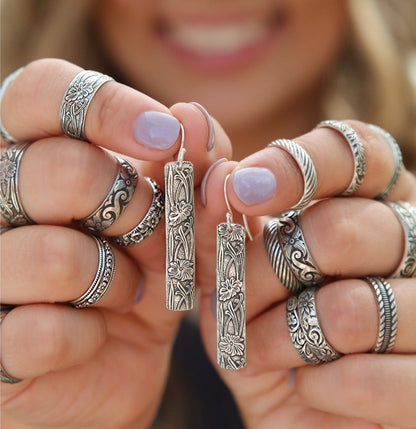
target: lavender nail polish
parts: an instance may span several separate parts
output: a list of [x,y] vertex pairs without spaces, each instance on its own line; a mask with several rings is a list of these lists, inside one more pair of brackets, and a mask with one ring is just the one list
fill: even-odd
[[274,193],[276,189],[276,182],[274,174],[269,169],[258,167],[249,167],[238,170],[234,173],[232,182],[234,190],[241,201],[247,205],[251,205],[263,202],[270,198]]
[[136,140],[140,143],[144,144],[149,147],[162,150],[167,149],[175,143],[179,135],[180,129],[180,122],[173,116],[165,113],[153,111],[147,111],[140,114],[137,118],[134,124],[134,135]]
[[142,299],[144,291],[144,284],[142,275],[139,272],[139,274],[136,293],[134,299],[134,303],[137,303]]
[[287,372],[286,378],[287,376],[287,381],[290,387],[293,388],[295,387],[295,380],[296,372],[296,368],[290,368]]

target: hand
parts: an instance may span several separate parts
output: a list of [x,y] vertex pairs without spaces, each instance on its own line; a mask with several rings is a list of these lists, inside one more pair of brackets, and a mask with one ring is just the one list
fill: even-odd
[[2,321],[2,365],[9,375],[24,380],[16,384],[2,384],[2,423],[8,427],[86,427],[95,428],[148,427],[157,411],[167,376],[171,349],[182,313],[165,309],[165,270],[163,221],[147,239],[133,247],[121,247],[111,243],[116,265],[113,281],[108,291],[96,305],[81,310],[64,304],[81,296],[93,281],[97,268],[97,245],[90,235],[77,221],[89,215],[101,204],[112,185],[120,167],[108,150],[128,155],[139,174],[137,187],[128,206],[117,221],[102,233],[103,238],[124,234],[136,225],[147,211],[152,199],[151,187],[144,177],[148,176],[163,185],[163,160],[174,157],[179,148],[179,137],[165,151],[153,148],[133,139],[133,123],[139,114],[149,110],[175,115],[185,127],[186,157],[195,164],[195,184],[199,185],[206,168],[219,157],[229,155],[230,143],[221,128],[215,123],[216,144],[214,150],[207,152],[208,123],[201,111],[193,105],[181,103],[168,109],[145,95],[115,82],[109,82],[102,86],[91,101],[86,119],[86,136],[90,143],[62,136],[58,116],[61,100],[68,84],[80,70],[77,66],[58,60],[42,60],[29,64],[9,85],[2,101],[2,119],[9,133],[19,140],[32,142],[24,153],[19,170],[19,195],[26,212],[36,224],[10,229],[2,234],[2,302],[15,306]]
[[[413,375],[416,371],[416,337],[415,331],[416,279],[389,279],[396,298],[399,324],[396,341],[391,354],[366,354],[376,343],[379,322],[378,307],[374,292],[368,284],[359,278],[366,275],[389,277],[400,264],[404,250],[404,236],[401,223],[390,208],[372,198],[384,189],[392,176],[393,164],[391,151],[383,138],[367,125],[356,121],[347,121],[361,136],[367,158],[367,172],[361,188],[350,198],[332,198],[343,192],[351,181],[353,163],[350,149],[341,133],[321,127],[295,140],[310,153],[316,167],[318,180],[316,203],[303,211],[300,223],[310,252],[318,268],[328,276],[327,282],[316,293],[316,306],[322,331],[333,348],[344,355],[340,359],[316,366],[308,365],[303,361],[292,344],[286,321],[286,302],[290,294],[278,279],[268,259],[263,240],[262,230],[268,219],[259,215],[281,212],[296,204],[303,192],[303,179],[296,164],[288,153],[275,148],[267,148],[238,163],[221,163],[209,174],[206,186],[206,207],[201,207],[199,214],[201,227],[197,238],[198,260],[206,262],[198,270],[198,283],[202,289],[201,310],[201,328],[208,354],[216,367],[216,331],[212,305],[215,281],[215,225],[225,220],[226,207],[224,201],[223,185],[226,174],[231,173],[227,189],[230,202],[235,211],[253,216],[250,225],[255,240],[247,243],[246,293],[247,297],[247,368],[236,372],[219,369],[220,375],[233,393],[247,427],[256,429],[279,428],[321,429],[328,428],[414,428],[416,419],[414,400],[416,396],[416,383]],[[403,168],[398,182],[388,199],[416,204],[416,179],[410,172]],[[242,184],[236,176],[249,167],[267,168],[270,173],[263,173],[261,185],[253,181]],[[264,176],[269,180],[271,171],[277,187],[269,185],[265,191]],[[263,194],[264,201],[259,201],[260,188]]]

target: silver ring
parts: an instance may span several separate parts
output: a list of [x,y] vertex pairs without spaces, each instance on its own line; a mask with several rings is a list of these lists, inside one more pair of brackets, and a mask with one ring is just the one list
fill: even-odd
[[153,199],[148,211],[138,225],[128,232],[120,236],[110,237],[111,240],[121,246],[131,246],[139,243],[152,234],[162,217],[164,212],[164,195],[162,190],[156,182],[147,176],[146,179],[151,185],[153,192]]
[[316,128],[331,128],[341,133],[349,144],[354,158],[354,173],[351,181],[348,187],[340,196],[349,196],[358,190],[363,182],[366,170],[366,166],[365,151],[358,133],[351,127],[343,122],[335,120],[326,120],[318,124]]
[[119,217],[129,203],[135,191],[138,180],[138,173],[131,163],[121,157],[115,156],[116,159],[119,165],[118,174],[108,194],[98,208],[90,215],[80,220],[84,228],[94,232],[100,232],[110,227]]
[[98,72],[90,70],[83,70],[75,76],[68,86],[62,100],[59,116],[61,127],[64,133],[71,137],[86,141],[85,132],[85,121],[87,110],[92,99],[100,87],[105,83],[114,79],[108,76]]
[[287,139],[280,139],[269,143],[268,147],[276,147],[285,151],[291,155],[298,165],[303,177],[304,185],[304,191],[302,196],[298,202],[290,209],[295,210],[303,208],[312,200],[316,192],[317,186],[317,175],[315,167],[311,158],[307,152],[298,144],[295,141]]
[[393,348],[397,334],[398,321],[396,301],[390,284],[385,279],[378,277],[364,277],[363,279],[371,286],[372,286],[375,292],[379,309],[379,331],[376,344],[372,351],[376,353],[389,353]]
[[19,187],[18,180],[20,163],[25,151],[29,147],[29,143],[20,143],[9,147],[0,155],[0,211],[7,222],[14,226],[20,226],[34,223],[25,211],[19,196]]
[[[5,78],[1,85],[0,90],[0,107],[1,105],[3,96],[9,84],[20,74],[23,69],[23,66],[15,71]],[[14,138],[6,129],[3,123],[1,117],[1,113],[0,116],[0,133],[3,139],[7,142],[11,144],[16,144],[20,142]]]
[[383,191],[373,198],[377,200],[382,200],[386,199],[396,184],[399,178],[403,164],[403,159],[400,147],[397,142],[392,135],[382,128],[378,126],[373,124],[369,124],[369,127],[380,134],[388,144],[392,152],[394,164],[393,174],[389,182]]
[[13,229],[15,228],[9,225],[0,225],[0,235],[1,235],[9,230]]
[[395,272],[390,277],[396,278],[400,277],[405,278],[416,277],[416,208],[407,202],[401,201],[399,202],[384,202],[391,208],[392,208],[397,217],[400,221],[403,227],[405,238],[405,248],[402,260]]
[[83,295],[76,299],[69,302],[72,305],[77,308],[84,308],[97,303],[105,294],[108,290],[112,282],[115,271],[115,257],[109,243],[101,237],[92,235],[92,237],[96,242],[98,248],[99,254],[97,271],[94,279],[87,291]]
[[[4,369],[1,363],[0,364],[0,378],[1,382],[2,382],[10,384],[14,384],[22,381],[22,379],[20,379],[10,376]],[[11,306],[2,304],[1,306],[0,313],[0,326],[3,321],[7,315],[14,307],[15,306]]]

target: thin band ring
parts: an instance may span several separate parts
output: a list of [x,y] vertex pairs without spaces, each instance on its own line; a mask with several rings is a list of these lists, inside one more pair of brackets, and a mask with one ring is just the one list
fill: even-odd
[[61,127],[64,133],[71,137],[82,140],[86,140],[85,133],[85,119],[90,102],[100,87],[105,83],[114,79],[108,76],[98,72],[90,70],[83,70],[75,76],[68,86],[62,100],[59,115]]
[[110,237],[111,240],[121,246],[130,246],[138,244],[152,234],[162,217],[164,212],[164,195],[162,190],[158,184],[152,179],[148,177],[145,178],[152,187],[153,195],[153,199],[148,211],[138,225],[128,232],[120,236]]
[[121,157],[115,156],[119,166],[118,173],[116,178],[108,194],[98,208],[91,214],[81,220],[83,227],[94,232],[100,232],[110,227],[119,217],[131,200],[138,182],[138,173],[131,163]]
[[331,128],[341,133],[349,144],[354,158],[354,171],[352,179],[348,187],[340,196],[349,196],[358,190],[363,182],[365,176],[366,166],[365,151],[358,133],[351,127],[343,122],[335,120],[326,120],[318,124],[316,128]]
[[[5,371],[3,367],[0,362],[0,378],[1,382],[7,383],[10,384],[14,384],[22,381],[22,379],[19,379],[11,376]],[[7,315],[14,307],[15,306],[11,306],[2,304],[1,306],[0,313],[0,326],[3,321]]]
[[99,253],[97,272],[93,281],[87,291],[83,295],[76,299],[68,302],[76,308],[84,308],[97,303],[105,294],[108,290],[114,277],[115,269],[115,257],[109,243],[101,237],[93,235],[92,236],[97,245]]
[[35,223],[28,215],[24,209],[19,194],[19,187],[18,180],[20,163],[25,151],[29,147],[29,143],[18,143],[7,148],[0,156],[0,212],[8,223],[13,226],[21,226]]
[[304,191],[302,196],[298,202],[290,209],[297,210],[302,208],[309,204],[309,203],[313,198],[316,192],[317,186],[317,175],[315,167],[309,154],[298,144],[295,141],[287,139],[280,139],[269,143],[268,147],[274,147],[282,149],[291,155],[296,162],[302,174],[304,183]]
[[[2,100],[5,92],[9,84],[22,72],[23,68],[23,66],[15,71],[5,78],[1,85],[0,90],[0,105],[1,107]],[[6,129],[2,121],[1,116],[1,112],[0,114],[0,134],[5,141],[11,144],[14,144],[21,143],[11,135]]]

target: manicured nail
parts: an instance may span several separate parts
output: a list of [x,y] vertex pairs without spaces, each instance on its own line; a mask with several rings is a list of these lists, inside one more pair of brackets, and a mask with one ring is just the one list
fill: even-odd
[[227,158],[221,158],[213,163],[207,170],[201,183],[201,191],[200,195],[201,197],[201,201],[204,207],[206,207],[206,186],[207,180],[213,169],[218,165],[224,162],[228,161]]
[[287,381],[289,385],[292,389],[295,387],[295,380],[296,368],[290,368],[287,372],[286,378],[287,376]]
[[205,117],[207,121],[208,127],[208,138],[207,147],[208,151],[211,151],[214,147],[215,139],[215,135],[213,123],[212,119],[210,115],[206,109],[200,104],[196,102],[191,102],[189,103],[195,106],[202,112]]
[[270,198],[274,193],[276,189],[276,182],[274,174],[269,170],[265,168],[255,167],[251,167],[238,170],[233,174],[232,184],[235,192],[240,200],[247,205],[251,205],[263,202]]
[[216,320],[217,315],[216,310],[217,305],[217,301],[216,290],[214,290],[210,297],[210,306],[212,314]]
[[140,114],[137,118],[134,124],[134,135],[137,141],[146,145],[152,148],[164,150],[170,148],[176,141],[179,135],[180,129],[180,122],[173,116],[165,113],[153,111],[147,111]]
[[139,272],[139,274],[136,293],[134,299],[134,303],[137,303],[142,299],[144,291],[144,284],[143,279],[141,274]]

